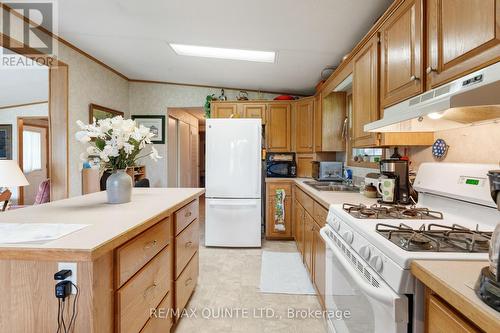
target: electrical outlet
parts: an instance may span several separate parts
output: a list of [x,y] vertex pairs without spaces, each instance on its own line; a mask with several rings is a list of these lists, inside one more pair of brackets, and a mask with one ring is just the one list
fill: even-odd
[[[69,263],[61,262],[59,263],[58,264],[58,271],[62,270],[67,269],[72,271],[72,275],[64,280],[70,280],[74,285],[77,285],[77,263]],[[73,285],[71,288],[71,292],[72,294],[76,294],[76,290]],[[61,281],[56,281],[59,282]]]

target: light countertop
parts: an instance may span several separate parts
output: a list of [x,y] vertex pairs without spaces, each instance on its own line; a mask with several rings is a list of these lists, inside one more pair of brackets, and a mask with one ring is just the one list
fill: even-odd
[[319,191],[308,185],[303,182],[310,181],[315,181],[310,178],[266,178],[266,183],[279,182],[288,182],[295,183],[301,189],[308,194],[317,201],[323,206],[327,208],[331,205],[336,204],[350,203],[354,204],[358,204],[362,203],[368,206],[377,203],[377,199],[367,198],[362,194],[353,192],[331,191]]
[[482,268],[489,264],[485,261],[446,261],[416,260],[412,262],[411,269],[413,275],[447,302],[455,308],[476,325],[483,330],[487,332],[500,332],[500,313],[491,308],[480,300],[475,294],[474,287]]
[[133,188],[132,202],[116,205],[106,203],[106,192],[100,192],[53,202],[46,204],[9,211],[0,214],[0,223],[37,223],[88,224],[89,226],[58,239],[44,243],[8,244],[0,244],[0,259],[34,259],[42,257],[59,258],[71,255],[82,260],[91,260],[125,242],[198,197],[204,193],[204,189],[198,188]]

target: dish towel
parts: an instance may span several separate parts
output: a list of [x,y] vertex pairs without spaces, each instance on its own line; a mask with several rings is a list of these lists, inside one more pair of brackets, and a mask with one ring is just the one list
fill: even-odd
[[285,198],[286,194],[284,189],[276,189],[275,194],[275,207],[274,226],[274,230],[278,232],[285,232]]

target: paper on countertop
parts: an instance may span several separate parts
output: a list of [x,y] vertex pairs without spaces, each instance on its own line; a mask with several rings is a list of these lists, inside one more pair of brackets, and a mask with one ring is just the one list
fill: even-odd
[[37,223],[0,223],[0,244],[30,243],[37,242],[43,242],[55,240],[88,226],[88,224],[71,224]]

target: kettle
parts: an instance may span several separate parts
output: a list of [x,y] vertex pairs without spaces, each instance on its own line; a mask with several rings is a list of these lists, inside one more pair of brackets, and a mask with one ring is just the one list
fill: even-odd
[[[489,258],[489,265],[483,268],[477,281],[474,289],[479,298],[483,300],[484,302],[497,311],[500,312],[500,236],[500,221],[494,230],[490,241]],[[500,212],[500,170],[496,170],[492,171],[489,171],[488,175],[492,199],[497,203],[497,207]]]

